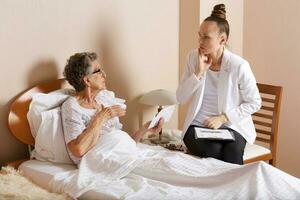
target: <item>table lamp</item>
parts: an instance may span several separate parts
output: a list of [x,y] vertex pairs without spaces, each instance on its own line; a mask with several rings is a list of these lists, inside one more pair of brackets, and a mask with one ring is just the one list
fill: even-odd
[[[146,104],[144,105],[158,106],[158,112],[160,112],[164,105],[172,105],[177,104],[176,96],[175,93],[164,89],[155,89],[157,90],[153,90],[145,94],[139,99],[139,103]],[[168,141],[167,139],[162,137],[162,129],[159,133],[159,135],[158,140],[152,140],[152,142],[157,143],[167,143]]]

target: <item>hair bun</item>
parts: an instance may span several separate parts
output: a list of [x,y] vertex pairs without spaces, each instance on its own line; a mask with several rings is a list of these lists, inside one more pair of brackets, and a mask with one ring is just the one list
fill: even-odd
[[226,19],[226,14],[225,5],[223,4],[217,4],[219,5],[215,5],[211,14],[211,17],[215,17],[223,19]]

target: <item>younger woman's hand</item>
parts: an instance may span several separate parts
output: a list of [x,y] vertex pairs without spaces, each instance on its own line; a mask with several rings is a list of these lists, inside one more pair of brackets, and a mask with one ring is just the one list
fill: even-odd
[[198,54],[199,64],[195,71],[195,75],[199,78],[203,75],[206,70],[211,66],[212,62],[212,58],[210,56],[202,54],[199,48],[198,50]]
[[211,117],[207,119],[203,122],[203,125],[209,128],[213,129],[217,129],[221,127],[222,125],[228,121],[226,116],[223,113],[222,115]]

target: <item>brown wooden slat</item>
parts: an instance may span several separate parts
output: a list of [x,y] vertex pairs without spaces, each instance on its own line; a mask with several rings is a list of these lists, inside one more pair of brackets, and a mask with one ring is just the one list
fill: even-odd
[[268,127],[272,127],[272,124],[267,122],[257,121],[258,120],[253,120],[254,124],[255,124]]
[[276,86],[272,85],[262,84],[258,83],[257,85],[259,89],[259,92],[262,93],[269,94],[277,96],[278,94],[278,96],[281,95],[282,91],[282,87],[280,86]]
[[256,140],[259,141],[267,143],[270,143],[270,139],[260,138],[261,137],[256,137]]
[[269,119],[273,119],[273,116],[271,115],[260,113],[257,112],[253,114],[255,116]]
[[272,132],[263,130],[257,128],[255,129],[257,133],[259,133],[271,136],[272,134]]
[[244,164],[248,164],[249,163],[264,160],[262,161],[267,161],[273,158],[272,154],[270,153],[266,154],[256,157],[252,158],[247,159],[249,160],[244,160]]
[[262,97],[262,101],[265,102],[275,103],[275,99],[265,98],[267,97]]
[[274,107],[266,106],[262,106],[261,109],[262,110],[274,111]]

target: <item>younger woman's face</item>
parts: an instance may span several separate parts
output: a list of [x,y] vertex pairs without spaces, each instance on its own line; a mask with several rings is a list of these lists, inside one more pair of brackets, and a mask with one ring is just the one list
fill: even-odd
[[200,26],[199,33],[198,31],[199,41],[199,45],[200,51],[201,53],[206,55],[214,53],[218,51],[226,41],[226,34],[224,33],[219,34],[219,27],[218,27],[216,22],[212,21],[204,21]]

